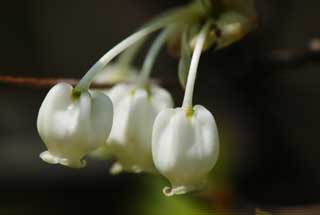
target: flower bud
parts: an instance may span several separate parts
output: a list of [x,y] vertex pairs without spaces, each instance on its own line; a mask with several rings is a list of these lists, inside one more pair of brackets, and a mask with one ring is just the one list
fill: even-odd
[[37,121],[38,131],[48,150],[40,154],[40,157],[46,162],[53,164],[60,164],[75,168],[80,168],[85,166],[85,161],[81,161],[85,155],[103,145],[108,137],[112,126],[113,114],[113,108],[111,100],[103,94],[97,92],[91,93],[87,92],[83,92],[79,95],[74,95],[72,86],[65,83],[61,83],[56,85],[49,91],[40,108]]
[[163,191],[165,195],[170,196],[178,194],[182,194],[201,189],[206,183],[207,175],[215,164],[219,153],[219,140],[218,133],[214,117],[207,109],[199,105],[195,105],[193,110],[187,111],[181,108],[163,110],[156,118],[153,129],[152,142],[152,151],[154,163],[158,171],[171,182],[171,188],[165,187]]
[[126,84],[120,84],[112,88],[108,93],[114,105],[114,121],[108,142],[109,149],[117,157],[117,162],[111,169],[111,173],[115,174],[123,170],[137,173],[142,171],[153,172],[155,171],[152,159],[151,144],[152,129],[155,118],[160,111],[173,106],[173,102],[169,93],[165,90],[155,85],[152,85],[146,88],[138,87],[134,85]]
[[222,14],[220,18],[217,22],[216,25],[217,31],[219,31],[218,45],[217,48],[222,48],[226,47],[235,42],[240,40],[241,39],[252,30],[255,26],[255,20],[247,17],[242,14],[234,12],[227,12],[223,14]]

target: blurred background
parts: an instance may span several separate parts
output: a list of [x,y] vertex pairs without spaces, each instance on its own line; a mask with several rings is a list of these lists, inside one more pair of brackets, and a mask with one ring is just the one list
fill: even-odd
[[[221,145],[221,156],[211,175],[208,187],[204,192],[169,198],[163,197],[161,189],[169,182],[157,176],[123,174],[111,177],[107,171],[112,161],[89,159],[87,168],[78,170],[47,164],[39,159],[39,155],[45,148],[36,130],[36,120],[38,109],[49,88],[40,88],[0,84],[0,214],[63,214],[79,212],[106,214],[178,214],[253,214],[257,208],[279,214],[279,210],[296,210],[296,214],[308,214],[303,210],[313,208],[309,214],[320,214],[317,208],[320,203],[320,156],[319,133],[320,105],[320,59],[304,53],[310,40],[320,36],[320,0],[301,1],[297,0],[256,0],[260,24],[257,29],[240,42],[220,51],[209,50],[201,58],[195,93],[195,102],[205,106],[214,113],[220,133]],[[0,75],[35,77],[53,77],[80,78],[101,55],[155,15],[169,8],[187,3],[189,1],[105,0],[75,1],[21,0],[2,2],[0,9]],[[154,69],[154,76],[175,84],[168,89],[173,93],[177,105],[181,105],[183,92],[179,86],[176,73],[178,60],[170,57],[163,51]],[[140,67],[143,56],[143,51],[135,64]]]

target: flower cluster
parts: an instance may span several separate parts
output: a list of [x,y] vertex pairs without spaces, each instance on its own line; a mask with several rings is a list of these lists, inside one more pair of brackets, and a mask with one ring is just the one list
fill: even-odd
[[[252,0],[196,0],[190,4],[170,11],[156,18],[138,31],[121,42],[104,55],[86,74],[74,88],[68,84],[64,83],[57,84],[49,91],[40,108],[37,123],[38,131],[48,150],[40,154],[41,158],[48,163],[59,164],[75,168],[85,167],[85,156],[104,146],[117,160],[109,171],[114,174],[124,171],[136,173],[145,172],[160,174],[167,178],[172,185],[163,189],[164,194],[168,196],[185,193],[202,189],[206,183],[206,177],[217,161],[219,150],[219,140],[218,131],[214,117],[210,111],[201,105],[193,105],[193,94],[199,60],[203,51],[211,47],[222,48],[240,39],[252,28],[255,17]],[[185,93],[182,106],[174,109],[173,100],[169,92],[151,81],[150,76],[156,57],[164,44],[168,44],[169,50],[180,57],[178,72],[179,80],[185,89]],[[143,42],[151,33],[163,29],[155,40],[147,54],[140,73],[130,64]],[[92,81],[103,83],[115,83],[114,87],[108,90],[97,91],[88,89]],[[117,62],[109,64],[112,60],[123,52]]]

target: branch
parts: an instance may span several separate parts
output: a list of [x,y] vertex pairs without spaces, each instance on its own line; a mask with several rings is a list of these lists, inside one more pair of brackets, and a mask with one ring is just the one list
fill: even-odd
[[[319,63],[320,61],[320,38],[314,38],[308,43],[305,49],[301,50],[276,50],[272,51],[270,55],[263,55],[258,61],[259,65],[270,67],[277,69],[289,68],[298,67],[308,63],[314,62]],[[49,88],[56,84],[60,82],[64,82],[68,83],[72,85],[76,85],[79,81],[78,79],[53,78],[51,77],[47,78],[31,77],[5,76],[0,76],[0,84],[3,84],[19,86],[24,86],[38,88]],[[95,83],[93,82],[90,88],[101,89],[111,88],[115,84],[105,83]],[[170,81],[162,82],[158,80],[153,80],[154,82],[162,85],[168,87],[179,87],[178,81]]]
[[[53,86],[57,84],[58,83],[63,82],[68,83],[72,85],[76,85],[77,84],[79,80],[75,79],[54,78],[47,78],[27,77],[26,77],[6,76],[0,76],[0,83],[12,85],[21,86],[26,86],[38,88],[48,88]],[[113,84],[109,84],[105,83],[103,84],[93,83],[91,88],[109,88],[113,86]]]
[[275,50],[270,53],[272,54],[267,55],[263,55],[259,63],[260,63],[265,66],[269,66],[275,68],[289,68],[298,67],[308,63],[312,63],[315,62],[319,63],[320,61],[320,38],[314,38],[308,42],[306,48],[305,48],[301,50]]
[[[50,78],[29,77],[7,76],[0,76],[0,84],[28,87],[39,88],[49,88],[59,83],[63,82],[68,83],[74,86],[80,81],[77,79],[54,78],[48,77]],[[97,83],[93,82],[90,87],[90,88],[97,89],[107,89],[112,87],[116,84],[106,83]],[[155,83],[168,87],[174,87],[181,86],[176,82],[162,82],[159,80],[155,80],[155,79],[151,82]]]

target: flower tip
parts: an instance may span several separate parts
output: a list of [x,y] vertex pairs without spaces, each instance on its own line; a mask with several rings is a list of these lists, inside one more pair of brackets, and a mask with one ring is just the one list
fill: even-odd
[[133,166],[132,167],[132,172],[136,174],[139,174],[143,172],[142,168],[138,167],[140,166],[135,165]]
[[86,161],[84,160],[73,160],[65,158],[63,158],[56,156],[52,154],[49,151],[45,151],[40,154],[40,158],[44,161],[51,164],[59,164],[73,168],[82,168],[86,166]]
[[206,183],[205,181],[200,182],[202,183],[191,185],[185,185],[175,186],[169,187],[167,186],[163,188],[163,194],[168,197],[170,197],[176,195],[180,195],[188,193],[200,191],[205,187]]
[[174,190],[170,187],[167,186],[163,188],[163,193],[165,196],[170,197],[174,195],[173,191]]
[[109,171],[110,174],[112,175],[116,175],[120,174],[123,170],[123,166],[118,162],[117,162],[113,164]]
[[163,188],[163,194],[168,197],[170,197],[176,195],[181,195],[186,193],[189,192],[189,189],[186,187],[185,186],[175,187],[174,188],[166,186],[166,187]]
[[117,175],[124,171],[127,171],[135,174],[139,174],[143,172],[143,169],[136,165],[131,166],[133,167],[127,168],[123,167],[123,165],[121,163],[117,162],[113,164],[109,171],[111,175]]

